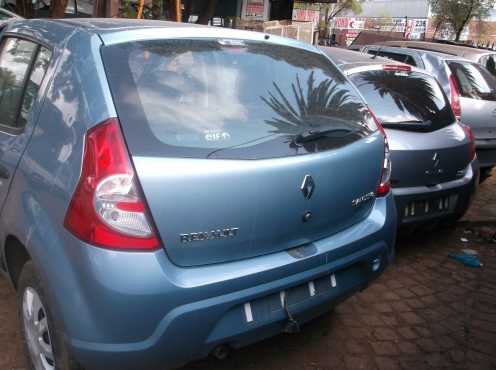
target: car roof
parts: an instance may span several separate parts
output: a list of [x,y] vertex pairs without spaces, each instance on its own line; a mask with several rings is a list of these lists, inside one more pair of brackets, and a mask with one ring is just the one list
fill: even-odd
[[343,72],[349,72],[352,70],[362,70],[368,67],[373,68],[378,66],[395,64],[394,65],[412,66],[386,58],[380,57],[374,57],[374,55],[357,51],[333,47],[319,47],[326,55],[338,65]]
[[435,78],[435,76],[430,72],[424,69],[419,68],[387,58],[379,57],[366,53],[352,50],[333,47],[334,48],[328,47],[318,46],[334,63],[336,63],[345,75],[350,75],[367,71],[382,69],[382,66],[387,65],[396,65],[409,67],[413,71],[427,75]]
[[55,21],[67,23],[86,30],[100,34],[107,33],[118,32],[136,29],[159,28],[201,28],[206,26],[189,23],[153,20],[132,19],[126,18],[66,18],[62,19],[58,19]]
[[474,61],[463,57],[451,54],[443,53],[439,51],[435,51],[423,49],[412,48],[395,46],[393,45],[374,44],[372,45],[366,45],[367,48],[384,48],[385,51],[389,51],[394,50],[407,54],[411,54],[413,53],[430,55],[442,60],[455,60],[467,62],[474,63]]
[[334,47],[319,46],[319,50],[320,49],[335,62],[338,66],[342,66],[345,68],[351,68],[356,67],[362,65],[371,65],[396,64],[401,64],[401,63],[385,58],[380,57],[374,58],[374,56],[369,54],[358,51]]
[[76,30],[96,35],[107,45],[125,42],[143,40],[189,38],[229,38],[246,40],[261,41],[269,43],[289,46],[314,52],[319,52],[313,45],[292,39],[256,32],[178,22],[116,18],[67,18],[65,19],[40,19],[18,20],[10,22],[6,31],[26,34],[36,38],[41,35],[45,38],[45,42],[49,41],[53,44],[62,44],[64,39],[73,34]]
[[480,49],[465,46],[448,44],[431,42],[421,41],[415,41],[401,40],[399,41],[388,41],[382,42],[379,44],[390,46],[396,46],[426,50],[434,51],[455,56],[458,56],[470,59],[477,60],[484,55],[492,54],[496,54],[496,52],[490,50]]

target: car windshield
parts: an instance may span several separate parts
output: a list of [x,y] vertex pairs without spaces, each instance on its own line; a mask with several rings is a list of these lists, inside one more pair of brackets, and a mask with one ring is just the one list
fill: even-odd
[[451,124],[455,121],[449,102],[441,88],[434,78],[423,73],[417,72],[373,70],[352,74],[350,78],[354,82],[377,117],[385,127],[392,127],[406,130],[433,131]]
[[[353,87],[325,56],[318,53],[275,44],[229,39],[183,39],[134,42],[105,47],[102,52],[118,113],[128,139],[136,141],[132,147],[143,155],[168,155],[193,157],[266,158],[320,151],[340,147],[370,134],[375,128],[370,125],[365,106]],[[313,136],[318,143],[297,144],[293,138],[310,131],[326,131],[326,135]]]

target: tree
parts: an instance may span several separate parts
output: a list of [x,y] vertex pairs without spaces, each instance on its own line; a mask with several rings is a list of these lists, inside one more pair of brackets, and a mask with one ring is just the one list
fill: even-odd
[[350,10],[359,15],[362,11],[361,3],[365,0],[336,0],[335,3],[325,5],[327,8],[327,21],[330,21],[341,13],[346,10]]
[[[93,17],[119,17],[119,12],[120,0],[93,0],[93,14],[92,12]],[[123,9],[129,9],[129,5],[128,2],[123,2]]]
[[455,40],[459,41],[461,34],[468,23],[473,19],[482,19],[488,16],[493,8],[496,2],[495,0],[429,0],[430,2],[432,12],[434,15],[434,19],[436,30],[440,27],[445,24],[450,27],[455,34]]
[[199,17],[197,23],[200,24],[208,24],[209,20],[215,15],[215,12],[218,0],[207,0],[209,1],[205,1],[202,9],[199,15]]
[[33,17],[33,4],[31,0],[19,0],[15,3],[17,4],[16,8],[16,12],[20,15],[26,18],[30,18]]
[[320,32],[320,36],[326,36],[329,29],[329,25],[330,21],[341,13],[346,10],[350,10],[359,15],[362,11],[361,3],[366,0],[335,0],[335,3],[321,4],[321,12],[323,11],[325,14],[324,22],[319,24]]
[[162,8],[162,0],[152,0],[152,15],[153,19],[159,19],[161,18]]
[[65,14],[65,12],[68,2],[68,0],[53,0],[51,1],[50,10],[50,14],[51,18],[63,18]]
[[435,16],[431,18],[432,26],[434,27],[434,31],[432,37],[434,39],[436,39],[436,36],[439,31],[444,29],[449,26],[449,21],[446,16],[445,14],[436,14]]

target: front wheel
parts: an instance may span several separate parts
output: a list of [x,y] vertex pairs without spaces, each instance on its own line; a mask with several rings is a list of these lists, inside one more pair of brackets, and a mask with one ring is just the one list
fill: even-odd
[[26,358],[29,370],[83,370],[75,362],[70,359],[69,353],[66,345],[62,339],[63,337],[57,329],[50,311],[49,303],[46,298],[45,290],[42,282],[32,262],[28,261],[24,266],[22,270],[18,281],[17,288],[18,312],[21,329],[24,340]]

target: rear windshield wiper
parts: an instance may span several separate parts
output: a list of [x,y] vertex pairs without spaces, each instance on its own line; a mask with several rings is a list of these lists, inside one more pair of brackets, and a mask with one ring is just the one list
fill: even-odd
[[396,128],[402,128],[406,129],[411,128],[427,128],[431,126],[433,121],[429,120],[422,121],[420,120],[406,120],[408,121],[387,122],[381,122],[381,123],[383,127]]
[[321,138],[330,136],[330,134],[335,134],[340,132],[344,134],[339,136],[345,136],[351,133],[357,132],[358,131],[353,129],[339,128],[333,128],[331,129],[317,130],[313,129],[305,131],[299,134],[294,137],[294,141],[297,143],[303,143],[313,141]]

